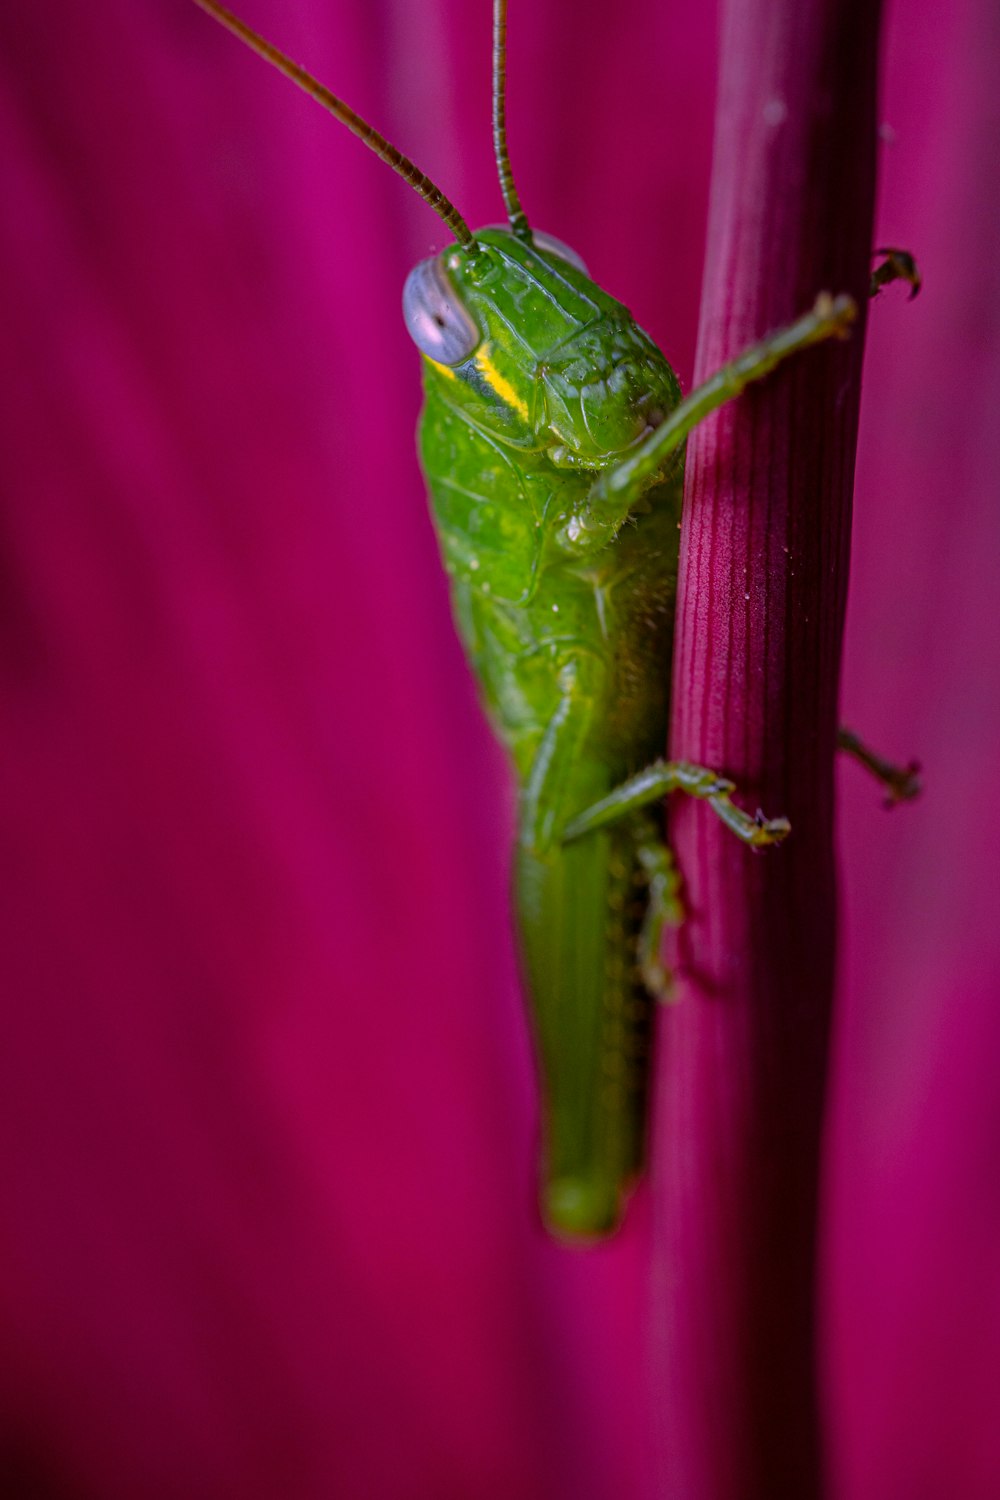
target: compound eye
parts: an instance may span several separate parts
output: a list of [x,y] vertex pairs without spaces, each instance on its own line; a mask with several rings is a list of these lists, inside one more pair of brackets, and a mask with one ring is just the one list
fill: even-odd
[[566,261],[578,269],[585,275],[589,275],[588,269],[582,258],[569,246],[557,238],[541,231],[533,230],[533,242],[537,248],[550,253]]
[[403,314],[407,329],[420,351],[436,362],[451,366],[460,364],[471,356],[482,340],[482,335],[449,280],[438,256],[420,263],[408,274],[403,291]]

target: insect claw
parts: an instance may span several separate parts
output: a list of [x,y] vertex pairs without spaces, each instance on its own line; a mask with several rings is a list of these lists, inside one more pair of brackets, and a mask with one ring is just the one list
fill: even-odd
[[753,847],[758,848],[777,844],[783,841],[791,831],[791,825],[788,819],[783,817],[768,819],[762,809],[758,808],[754,818],[757,832],[751,841]]
[[906,281],[910,287],[909,300],[913,300],[920,291],[922,284],[922,277],[912,253],[903,249],[891,247],[884,247],[876,250],[873,255],[887,257],[882,263],[873,270],[869,288],[869,297],[876,297],[883,287],[897,280]]
[[913,800],[919,795],[922,789],[920,777],[921,766],[918,760],[911,760],[904,766],[896,765],[869,749],[853,731],[842,725],[838,732],[838,746],[859,761],[876,779],[886,791],[885,808],[891,808],[902,802]]
[[905,767],[895,768],[892,775],[886,780],[887,794],[884,804],[886,809],[891,809],[903,802],[913,800],[920,795],[922,788],[920,773],[922,768],[919,761],[911,760]]

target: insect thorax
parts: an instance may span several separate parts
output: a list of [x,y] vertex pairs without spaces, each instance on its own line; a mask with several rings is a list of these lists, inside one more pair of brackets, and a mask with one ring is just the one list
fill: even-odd
[[561,551],[554,538],[561,521],[583,500],[595,471],[556,466],[545,452],[516,452],[470,425],[431,393],[421,419],[421,447],[442,554],[451,582],[457,624],[494,723],[524,774],[545,723],[558,706],[564,672],[579,670],[586,674],[601,722],[604,757],[626,773],[659,752],[666,730],[665,680],[657,665],[669,659],[675,588],[680,495],[679,472],[651,488],[639,512],[611,544],[583,560]]
[[624,308],[574,267],[496,234],[472,266],[454,251],[440,258],[464,309],[483,336],[472,354],[453,368],[424,359],[425,404],[420,425],[420,450],[445,566],[451,578],[459,627],[495,721],[519,763],[526,763],[540,727],[557,707],[568,673],[585,677],[607,732],[606,751],[624,763],[663,743],[665,706],[648,684],[657,682],[657,663],[669,659],[677,544],[678,470],[653,478],[622,532],[598,551],[576,556],[567,539],[599,471],[616,463],[678,403],[680,390],[668,362]]
[[[453,371],[425,360],[425,401],[419,432],[421,458],[447,571],[499,600],[526,606],[535,594],[542,571],[568,563],[554,538],[583,507],[597,473],[615,464],[677,404],[680,390],[671,367],[649,339],[615,303],[616,316],[592,320],[530,363],[523,355],[516,369],[501,338],[489,339],[466,364]],[[649,505],[656,505],[659,491],[652,483]]]

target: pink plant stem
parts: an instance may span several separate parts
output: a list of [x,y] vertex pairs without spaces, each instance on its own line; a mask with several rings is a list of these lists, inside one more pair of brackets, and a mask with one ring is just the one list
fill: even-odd
[[852,292],[861,312],[850,342],[809,350],[704,425],[690,441],[681,557],[671,754],[722,770],[739,784],[746,808],[790,816],[794,832],[783,847],[754,857],[703,808],[674,799],[671,836],[686,883],[689,919],[681,938],[682,993],[662,1028],[654,1160],[658,1234],[656,1338],[664,1494],[688,1500],[802,1500],[821,1491],[815,1335],[818,1179],[836,939],[833,837],[833,766],[875,174],[878,5],[874,0],[725,0],[711,205],[696,377],[703,378],[743,346],[809,307],[820,290]]

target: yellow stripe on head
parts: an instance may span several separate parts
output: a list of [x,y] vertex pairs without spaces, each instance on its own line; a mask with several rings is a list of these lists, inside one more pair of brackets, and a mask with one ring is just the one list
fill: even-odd
[[490,356],[490,344],[484,344],[474,357],[475,366],[492,390],[508,405],[514,409],[526,423],[529,419],[528,405],[512,384],[498,371]]

